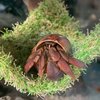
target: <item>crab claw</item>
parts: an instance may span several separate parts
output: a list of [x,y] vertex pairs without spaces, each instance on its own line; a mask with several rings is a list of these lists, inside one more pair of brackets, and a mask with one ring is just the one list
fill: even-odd
[[63,72],[58,68],[57,68],[56,64],[52,61],[49,61],[47,65],[47,78],[51,80],[58,80],[63,76]]

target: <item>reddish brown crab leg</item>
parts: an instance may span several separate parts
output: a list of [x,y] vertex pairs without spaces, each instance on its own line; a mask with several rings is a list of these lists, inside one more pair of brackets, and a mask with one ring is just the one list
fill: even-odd
[[51,58],[54,62],[58,61],[60,59],[60,55],[54,47],[51,47],[49,50],[49,54]]
[[75,58],[71,57],[70,56],[68,60],[70,64],[74,65],[74,66],[79,68],[86,67],[86,64],[83,62]]
[[58,65],[58,66],[64,73],[69,75],[70,76],[74,79],[75,79],[75,76],[73,72],[72,72],[70,67],[64,59],[60,59],[57,65]]
[[46,55],[44,51],[39,60],[39,63],[38,74],[41,78],[43,76],[45,68],[46,62]]
[[68,62],[68,55],[63,51],[59,51],[60,54],[62,58]]
[[85,67],[86,66],[85,63],[84,63],[81,61],[75,58],[69,56],[68,58],[67,54],[63,51],[59,51],[59,52],[64,60],[65,60],[69,63],[79,68]]
[[35,63],[39,60],[42,50],[40,49],[36,52],[32,52],[32,53],[29,57],[25,66],[24,65],[24,70],[26,74],[32,67],[33,65],[34,67],[34,63]]
[[30,61],[28,61],[24,67],[24,70],[26,74],[30,69],[31,69],[34,64],[34,62],[32,58]]
[[36,55],[34,52],[28,57],[28,58],[26,63],[24,67],[24,70],[26,74],[30,69],[31,69],[34,64],[33,58],[34,59]]
[[36,63],[37,63],[42,53],[43,49],[41,49],[41,48],[37,50],[34,55],[35,55],[34,59],[32,60]]

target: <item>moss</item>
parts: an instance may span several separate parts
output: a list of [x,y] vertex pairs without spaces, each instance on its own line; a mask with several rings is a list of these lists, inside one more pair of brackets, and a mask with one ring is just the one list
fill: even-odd
[[[2,37],[0,37],[0,79],[4,78],[6,83],[13,86],[18,90],[23,93],[28,93],[32,95],[38,95],[53,94],[59,91],[65,91],[67,87],[68,89],[73,84],[75,80],[72,81],[70,77],[66,75],[60,81],[54,82],[47,80],[44,75],[43,79],[31,77],[31,79],[26,76],[23,71],[23,65],[25,64],[26,60],[29,55],[31,51],[31,50],[40,39],[44,36],[48,34],[58,33],[63,35],[67,37],[70,41],[72,45],[73,49],[73,55],[77,58],[89,64],[95,57],[99,55],[100,48],[99,47],[100,43],[100,39],[98,38],[100,30],[99,26],[98,24],[93,32],[92,30],[90,35],[86,36],[80,31],[79,30],[78,22],[73,18],[69,17],[68,13],[62,3],[58,0],[44,0],[40,5],[38,8],[31,12],[29,16],[26,20],[26,21],[21,24],[17,23],[13,28],[13,31],[6,31]],[[76,81],[83,71],[83,70],[78,69],[73,66],[73,71],[76,76]]]

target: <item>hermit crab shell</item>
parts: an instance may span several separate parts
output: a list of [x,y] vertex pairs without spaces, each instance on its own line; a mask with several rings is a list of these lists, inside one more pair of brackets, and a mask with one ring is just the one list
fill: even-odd
[[65,37],[59,34],[52,34],[48,35],[41,39],[35,47],[34,49],[35,51],[41,47],[42,45],[46,44],[50,44],[50,42],[53,43],[55,43],[59,45],[66,53],[67,54],[71,52],[72,52],[71,44],[69,40]]

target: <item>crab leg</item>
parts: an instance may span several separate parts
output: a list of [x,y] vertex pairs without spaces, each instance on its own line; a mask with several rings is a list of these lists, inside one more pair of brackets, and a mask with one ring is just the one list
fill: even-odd
[[36,52],[32,52],[32,53],[29,57],[24,67],[25,74],[26,73],[32,68],[32,65],[33,67],[35,63],[39,60],[42,50],[40,49]]
[[61,58],[57,64],[60,69],[66,74],[67,74],[73,78],[74,80],[75,78],[74,73],[72,72],[70,67],[65,60]]
[[54,47],[50,47],[52,48],[49,48],[49,54],[51,58],[54,62],[58,61],[60,59],[60,55]]
[[85,63],[73,57],[69,56],[63,51],[59,51],[59,52],[64,60],[65,60],[69,63],[79,68],[85,67],[86,66]]
[[44,73],[45,69],[46,61],[46,53],[44,51],[39,60],[38,75],[41,77],[42,77]]
[[35,56],[34,52],[32,55],[30,55],[24,67],[24,70],[26,74],[30,69],[31,69],[34,64],[34,61],[33,60]]
[[68,58],[67,54],[63,51],[59,51],[60,54],[63,59],[68,62]]
[[85,67],[87,65],[85,63],[75,58],[71,57],[70,56],[68,60],[69,62],[69,63],[79,68]]

